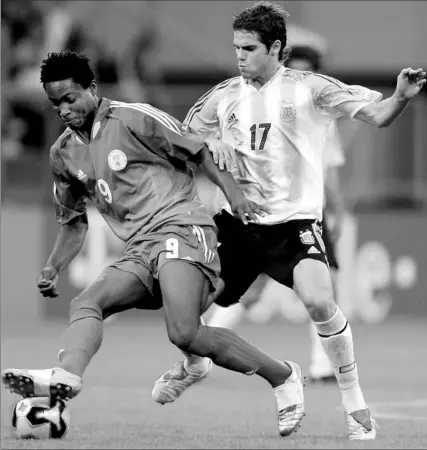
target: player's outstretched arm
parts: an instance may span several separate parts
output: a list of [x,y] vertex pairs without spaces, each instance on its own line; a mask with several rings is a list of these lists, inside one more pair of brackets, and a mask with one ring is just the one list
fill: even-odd
[[426,72],[420,68],[416,70],[408,68],[401,71],[397,79],[397,85],[394,94],[390,97],[380,102],[369,104],[360,109],[355,116],[355,118],[380,128],[390,126],[394,121],[404,110],[408,104],[420,91],[426,82]]
[[251,201],[247,200],[239,186],[230,173],[226,171],[222,171],[217,167],[207,146],[205,145],[198,153],[195,161],[203,172],[206,173],[207,177],[223,191],[229,203],[234,214],[241,219],[244,224],[248,224],[248,221],[259,222],[257,215],[263,216],[268,212],[259,205]]
[[87,214],[82,214],[66,223],[60,225],[60,229],[52,252],[44,268],[39,275],[37,279],[37,284],[41,294],[45,297],[54,297],[58,296],[56,285],[60,274],[78,254],[83,245],[88,228]]

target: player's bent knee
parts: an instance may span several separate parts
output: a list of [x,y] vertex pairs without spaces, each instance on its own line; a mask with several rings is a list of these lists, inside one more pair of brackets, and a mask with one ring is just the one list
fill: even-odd
[[305,306],[311,318],[316,321],[325,321],[332,317],[336,309],[336,304],[333,297],[330,287],[318,285],[316,290],[311,290],[305,293],[305,295],[300,295],[301,299]]
[[198,330],[198,328],[190,326],[182,325],[175,325],[168,328],[168,332],[169,340],[176,346],[181,350],[185,351],[189,348],[196,338]]
[[294,270],[294,288],[297,293],[304,304],[311,318],[316,321],[325,321],[332,317],[336,309],[336,305],[334,298],[331,278],[328,267],[323,262],[307,259],[300,262]]
[[76,321],[87,318],[94,318],[103,321],[103,312],[101,307],[94,301],[84,297],[75,297],[70,303],[69,312],[70,324]]
[[318,299],[318,300],[312,302],[305,305],[308,313],[312,319],[316,322],[323,322],[328,320],[333,317],[336,311],[337,306],[333,299],[322,301]]

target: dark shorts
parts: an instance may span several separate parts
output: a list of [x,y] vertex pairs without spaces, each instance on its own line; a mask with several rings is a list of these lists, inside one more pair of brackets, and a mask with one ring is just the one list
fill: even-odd
[[156,285],[161,267],[171,261],[178,260],[184,260],[197,266],[209,280],[211,285],[211,291],[215,290],[220,270],[220,262],[217,251],[217,236],[214,228],[207,226],[190,226],[166,225],[156,232],[141,234],[137,234],[127,243],[124,256],[110,266],[135,274],[153,295],[157,295]]
[[325,246],[328,259],[330,267],[338,271],[339,267],[336,255],[335,243],[332,240],[325,216],[325,212],[323,212],[323,221],[321,225],[322,231],[322,238]]
[[218,239],[219,243],[218,251],[221,262],[221,277],[225,283],[225,289],[223,293],[215,302],[222,306],[229,306],[239,301],[242,296],[261,273],[265,273],[278,282],[293,289],[293,269],[302,259],[313,259],[321,261],[328,265],[324,244],[321,235],[321,229],[316,220],[297,220],[275,225],[244,224],[238,219],[224,211],[215,216],[214,219],[219,231]]

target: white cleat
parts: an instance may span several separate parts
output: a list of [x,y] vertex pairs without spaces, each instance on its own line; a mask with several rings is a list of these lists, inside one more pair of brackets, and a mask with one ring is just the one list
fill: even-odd
[[52,369],[39,370],[17,369],[8,369],[2,372],[2,380],[6,389],[23,397],[50,397],[64,400],[68,400],[76,396],[80,392],[82,385],[82,379],[76,375],[72,374],[65,370],[60,368],[54,368]]
[[297,431],[305,414],[303,389],[304,385],[304,380],[300,366],[298,364],[288,361],[284,361],[289,365],[292,370],[292,372],[283,385],[274,388],[278,409],[278,420],[279,434],[284,437],[288,436]]
[[206,370],[197,372],[188,372],[184,367],[184,362],[182,361],[178,363],[170,370],[161,376],[155,383],[152,393],[152,397],[155,402],[163,404],[173,402],[186,390],[195,383],[200,381],[207,376],[212,369],[212,361],[208,358],[208,366]]
[[368,408],[356,411],[346,415],[346,420],[348,428],[349,436],[349,440],[374,440],[376,437],[376,421],[372,419]]

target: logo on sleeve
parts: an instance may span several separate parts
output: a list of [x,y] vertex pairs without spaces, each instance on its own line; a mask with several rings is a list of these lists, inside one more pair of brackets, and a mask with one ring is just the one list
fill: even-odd
[[126,167],[127,163],[127,157],[125,153],[121,150],[115,149],[110,152],[108,156],[108,164],[110,168],[114,171],[120,171],[124,169]]

